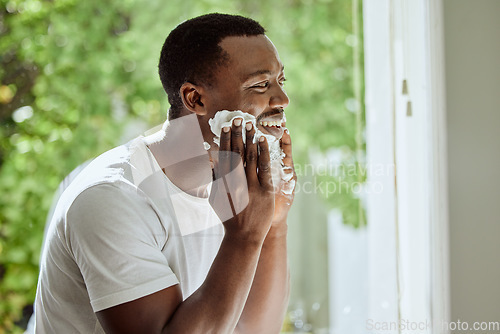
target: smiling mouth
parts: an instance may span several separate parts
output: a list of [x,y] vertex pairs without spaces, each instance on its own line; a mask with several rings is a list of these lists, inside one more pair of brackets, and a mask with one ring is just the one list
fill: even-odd
[[257,121],[257,127],[262,133],[276,137],[277,139],[281,139],[284,131],[283,126],[283,111],[278,111],[278,113],[274,113],[268,116],[264,115],[264,117],[259,117]]

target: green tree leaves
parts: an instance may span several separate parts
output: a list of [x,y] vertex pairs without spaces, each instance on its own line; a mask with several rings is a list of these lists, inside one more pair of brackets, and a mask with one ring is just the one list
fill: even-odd
[[[14,324],[21,316],[21,309],[33,301],[35,294],[39,256],[46,216],[58,183],[74,168],[85,161],[161,122],[166,118],[168,106],[167,99],[157,75],[157,64],[162,44],[170,30],[185,19],[213,11],[247,15],[262,23],[280,52],[287,78],[286,89],[291,99],[287,112],[288,126],[293,136],[295,160],[302,167],[309,163],[311,151],[325,152],[340,147],[342,152],[341,164],[357,163],[356,151],[365,149],[356,142],[356,112],[350,111],[356,103],[353,87],[353,51],[352,0],[223,1],[219,0],[188,1],[134,0],[87,1],[65,0],[41,1],[37,0],[0,0],[0,325],[0,333],[21,332]],[[343,209],[346,222],[356,226],[363,222],[359,201],[355,193],[323,195],[326,203]],[[318,181],[341,182],[334,175],[318,175]],[[352,183],[359,178],[347,175],[345,179]],[[18,110],[29,106],[30,110]]]

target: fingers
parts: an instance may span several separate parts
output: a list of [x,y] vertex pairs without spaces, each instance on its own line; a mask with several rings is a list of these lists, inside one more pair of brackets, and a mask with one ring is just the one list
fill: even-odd
[[292,147],[291,138],[289,133],[288,130],[285,130],[282,137],[280,141],[281,148],[285,154],[285,156],[283,160],[284,166],[293,168]]
[[258,153],[257,144],[253,142],[254,137],[255,133],[255,129],[252,123],[249,122],[245,125],[246,129],[246,154],[245,158],[246,164],[246,174],[249,184],[254,184],[257,180],[257,169]]
[[242,121],[244,121],[240,118],[235,118],[233,122],[231,130],[231,151],[239,155],[240,157],[239,159],[235,158],[239,161],[232,161],[232,166],[235,166],[242,161],[243,161],[244,157],[245,150],[242,135],[242,126],[243,128]]
[[259,145],[260,153],[258,156],[258,178],[260,183],[262,187],[266,188],[268,190],[273,190],[273,186],[271,172],[270,155],[267,141],[265,137],[261,136],[259,139]]
[[228,127],[224,127],[222,130],[220,140],[220,147],[219,151],[230,151],[231,145],[231,135],[230,128]]
[[231,163],[230,153],[231,149],[231,136],[230,127],[223,127],[220,138],[220,145],[217,162],[214,170],[216,178],[219,178],[227,174],[231,169],[230,163]]
[[[256,131],[252,123],[250,122],[244,125],[241,118],[238,118],[233,121],[231,128],[227,127],[223,128],[220,139],[219,160],[219,172],[215,175],[225,175],[235,168],[238,164],[244,161],[246,178],[250,187],[257,182],[264,188],[273,189],[270,158],[268,144],[264,136],[261,137],[259,143],[254,143],[253,139]],[[242,127],[246,126],[246,149],[242,136]]]
[[295,172],[292,155],[292,147],[291,138],[288,129],[286,129],[280,141],[281,148],[285,154],[285,156],[283,159],[283,171],[286,175],[286,178],[281,177],[285,182],[280,184],[282,188],[281,191],[286,191],[286,193],[294,193],[295,186],[295,182],[291,182],[291,180],[297,181],[297,176]]
[[219,165],[216,171],[216,176],[219,177],[225,175],[235,168],[238,164],[242,162],[245,150],[242,138],[242,118],[238,118],[233,120],[232,126],[223,127],[220,138],[220,146],[218,156],[218,161]]

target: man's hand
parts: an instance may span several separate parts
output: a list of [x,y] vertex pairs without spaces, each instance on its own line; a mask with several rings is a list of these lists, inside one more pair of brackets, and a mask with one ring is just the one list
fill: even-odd
[[281,139],[281,147],[286,155],[284,159],[285,171],[292,173],[288,182],[282,181],[274,195],[275,205],[271,227],[267,235],[259,255],[259,261],[251,289],[237,327],[238,333],[278,333],[282,325],[289,299],[290,280],[287,256],[287,228],[286,219],[293,200],[296,176],[293,167],[290,135],[286,132]]
[[[251,123],[242,124],[242,119],[237,118],[233,122],[231,129],[223,129],[220,139],[220,147],[215,170],[216,181],[213,185],[210,198],[212,206],[223,222],[226,232],[229,237],[261,243],[263,242],[270,228],[274,211],[274,199],[268,143],[263,136],[258,144],[252,141],[256,131]],[[246,148],[243,142],[242,133],[242,126],[247,126],[246,137]]]

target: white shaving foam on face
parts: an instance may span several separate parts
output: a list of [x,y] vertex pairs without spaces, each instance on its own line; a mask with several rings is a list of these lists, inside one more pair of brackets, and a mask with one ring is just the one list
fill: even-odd
[[246,141],[246,135],[245,137],[246,130],[244,126],[247,122],[251,122],[255,128],[256,123],[256,119],[253,115],[239,111],[232,111],[224,110],[216,113],[213,118],[209,120],[210,129],[215,136],[213,139],[214,143],[220,146],[220,135],[223,127],[231,127],[234,119],[239,118],[243,119],[242,135],[244,144]]
[[[256,118],[252,115],[239,110],[235,111],[222,110],[216,113],[213,118],[209,120],[210,129],[214,135],[213,141],[218,146],[220,146],[220,135],[223,127],[231,127],[234,119],[238,118],[242,118],[242,138],[244,143],[246,143],[246,133],[245,124],[251,122],[255,130],[254,143],[258,141],[260,137],[264,136],[268,142],[271,164],[273,185],[276,187],[281,184],[281,190],[284,194],[291,195],[295,185],[295,180],[293,180],[293,173],[291,172],[286,173],[285,170],[291,170],[291,167],[285,167],[283,163],[284,153],[280,146],[280,139],[272,135],[262,133],[256,125]],[[284,113],[283,115],[283,121],[286,120]]]

